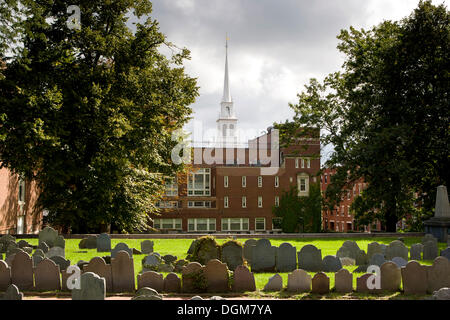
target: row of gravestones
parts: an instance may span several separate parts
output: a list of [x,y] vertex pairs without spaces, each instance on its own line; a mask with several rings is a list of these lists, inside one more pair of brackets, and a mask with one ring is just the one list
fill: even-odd
[[168,272],[176,272],[180,273],[182,271],[182,267],[186,265],[188,261],[183,259],[177,260],[177,257],[169,254],[162,256],[156,252],[152,252],[147,256],[142,259],[143,272],[149,271]]
[[129,248],[125,243],[118,243],[112,250],[111,243],[111,238],[109,234],[104,233],[97,235],[92,235],[85,238],[80,241],[79,246],[80,249],[95,249],[99,252],[111,252],[111,257],[113,257],[118,251],[123,250],[127,251],[131,256],[133,253],[138,254],[148,254],[153,252],[154,242],[149,240],[145,240],[141,242],[141,250],[133,249]]

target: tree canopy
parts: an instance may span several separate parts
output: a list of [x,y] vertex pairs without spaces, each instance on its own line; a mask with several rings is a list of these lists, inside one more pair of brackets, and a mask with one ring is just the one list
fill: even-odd
[[[86,232],[98,230],[98,226],[112,224],[120,231],[139,231],[146,227],[148,214],[157,211],[154,205],[162,190],[164,177],[173,175],[183,167],[171,162],[171,150],[177,142],[171,140],[172,132],[183,127],[191,113],[190,106],[198,94],[195,80],[184,73],[183,61],[189,58],[189,50],[174,47],[159,30],[158,22],[150,17],[152,8],[150,0],[91,1],[80,0],[69,3],[80,7],[81,29],[68,28],[67,1],[38,1],[26,0],[21,2],[24,12],[19,39],[22,45],[3,70],[4,78],[0,80],[0,160],[2,165],[37,182],[41,191],[37,207],[48,210],[50,223],[70,228],[74,232]],[[173,55],[167,56],[161,53],[161,46],[169,47]],[[136,21],[131,29],[129,18]]]

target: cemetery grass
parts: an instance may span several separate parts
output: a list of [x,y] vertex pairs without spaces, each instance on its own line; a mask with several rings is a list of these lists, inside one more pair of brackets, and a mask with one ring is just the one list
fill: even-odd
[[[384,295],[362,294],[355,293],[348,295],[343,295],[335,293],[330,293],[329,295],[316,297],[312,294],[295,294],[289,293],[284,290],[275,293],[265,292],[262,291],[268,280],[275,273],[254,273],[257,291],[245,293],[245,296],[251,297],[256,299],[259,298],[302,299],[377,299],[396,298],[395,294]],[[388,244],[398,238],[341,238],[315,239],[310,239],[306,238],[300,239],[269,239],[273,246],[279,246],[284,242],[288,242],[295,247],[297,252],[305,245],[311,244],[322,250],[322,257],[329,255],[335,255],[338,250],[346,240],[356,241],[359,247],[367,252],[367,248],[368,244],[375,241],[379,243]],[[167,254],[175,255],[179,259],[185,259],[190,245],[193,239],[151,239],[154,243],[154,251],[160,253],[162,257]],[[81,239],[66,239],[66,259],[70,260],[72,265],[81,260],[89,262],[93,258],[97,256],[104,256],[111,255],[107,252],[99,252],[95,249],[79,249],[78,245]],[[111,239],[111,245],[113,249],[118,242],[124,242],[131,248],[135,248],[140,250],[140,243],[145,239]],[[136,277],[142,270],[142,259],[147,255],[143,254],[139,255],[134,254],[134,269]],[[412,244],[421,242],[421,238],[404,238],[405,245],[409,248]],[[283,280],[283,289],[287,286],[288,273],[279,273]],[[326,273],[330,280],[330,288],[334,288],[334,273]],[[365,273],[355,273],[353,276],[353,287],[356,288],[356,278]],[[24,239],[33,245],[38,245],[38,239]],[[231,239],[215,239],[220,245]],[[345,266],[345,268],[351,272],[358,266]],[[439,242],[439,250],[446,248],[445,244]],[[422,264],[431,265],[433,261],[421,261]],[[414,299],[414,297],[408,296],[396,297],[403,298]],[[237,239],[243,244],[246,239]],[[315,273],[309,272],[312,278]],[[168,273],[162,273],[165,277]]]

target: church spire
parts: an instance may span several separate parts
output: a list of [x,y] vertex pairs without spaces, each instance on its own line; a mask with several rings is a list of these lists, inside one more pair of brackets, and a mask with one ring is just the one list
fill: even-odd
[[224,84],[224,88],[222,102],[232,102],[231,94],[230,89],[229,83],[228,66],[228,60],[227,56],[228,52],[228,36],[226,36],[226,50],[225,69]]

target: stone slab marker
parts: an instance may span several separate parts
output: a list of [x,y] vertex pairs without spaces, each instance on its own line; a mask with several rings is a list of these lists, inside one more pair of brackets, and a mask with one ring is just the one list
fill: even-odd
[[351,273],[346,269],[342,269],[335,273],[335,288],[336,292],[343,293],[351,293],[353,290],[353,274]]
[[58,235],[60,236],[57,236],[54,242],[54,246],[55,246],[65,249],[65,240],[63,236],[62,235]]
[[395,257],[392,259],[392,263],[393,261],[399,268],[404,267],[407,265],[407,261],[400,257]]
[[314,246],[308,244],[303,247],[298,253],[298,263],[299,269],[302,269],[308,271],[316,272],[321,271],[322,265],[322,260],[321,251]]
[[111,258],[115,258],[118,252],[121,251],[125,251],[130,255],[128,256],[133,257],[133,255],[132,251],[128,246],[127,244],[120,242],[122,243],[118,243],[111,252]]
[[297,269],[297,264],[296,247],[294,247],[289,243],[283,243],[277,248],[276,259],[276,270],[279,272],[289,272],[293,271]]
[[214,259],[209,261],[206,265],[204,269],[204,273],[207,283],[207,292],[229,292],[228,279],[228,273],[227,264],[223,263],[216,259]]
[[107,293],[108,292],[113,292],[112,269],[111,265],[107,264],[106,263],[104,259],[100,257],[95,257],[91,259],[87,265],[84,265],[83,270],[85,272],[92,272],[105,279],[105,284]]
[[105,233],[102,233],[96,237],[96,242],[97,252],[110,252],[111,250],[111,239],[109,235]]
[[144,254],[148,254],[153,252],[154,242],[149,240],[146,240],[142,241],[140,245],[141,245],[141,252]]
[[402,280],[404,293],[412,295],[425,295],[427,290],[427,271],[426,267],[421,265],[416,261],[409,261],[406,267],[401,269]]
[[277,248],[271,245],[270,241],[267,239],[260,239],[252,249],[251,270],[253,272],[272,272],[275,270],[276,260],[276,254]]
[[81,289],[72,289],[72,300],[105,300],[106,294],[106,288],[105,279],[100,277],[92,272],[86,272],[81,275],[81,279],[80,283]]
[[173,293],[180,293],[181,291],[181,280],[176,273],[170,273],[165,277],[164,282],[164,286],[163,290],[164,292]]
[[370,265],[375,265],[381,267],[381,265],[385,263],[386,261],[383,254],[379,253],[374,253],[370,259],[369,264]]
[[198,289],[195,285],[194,276],[203,274],[203,270],[204,268],[200,263],[196,262],[191,262],[182,268],[182,291],[186,293],[198,292]]
[[397,291],[400,289],[401,279],[401,272],[399,267],[393,262],[386,262],[380,267],[381,273],[381,290],[386,291]]
[[255,291],[256,289],[255,281],[254,276],[249,270],[246,266],[240,265],[242,266],[238,266],[234,272],[234,280],[232,286],[232,291],[237,292]]
[[58,265],[53,261],[49,259],[45,259],[39,263],[36,267],[34,271],[35,275],[35,289],[38,291],[52,291],[61,290],[61,286],[60,269]]
[[287,291],[292,292],[310,292],[311,290],[311,277],[306,271],[299,269],[295,269],[292,273],[288,274],[288,278]]
[[29,290],[33,289],[34,285],[33,280],[33,266],[31,257],[25,252],[18,252],[15,256],[12,262],[11,270],[11,274],[12,284],[16,285],[20,290]]
[[342,264],[340,258],[334,256],[328,255],[329,256],[325,256],[322,262],[323,262],[322,271],[325,272],[336,272],[342,269]]
[[245,259],[249,262],[249,264],[251,263],[252,255],[252,251],[254,246],[256,246],[257,240],[253,239],[249,239],[245,241],[244,246],[243,252],[244,258]]
[[41,242],[45,242],[48,246],[49,248],[53,247],[58,236],[58,232],[54,229],[48,226],[39,232],[39,239],[38,243],[41,244]]
[[400,257],[407,261],[408,261],[408,255],[409,251],[407,247],[404,244],[404,243],[398,240],[394,240],[396,241],[391,242],[386,249],[386,253],[385,254],[386,260],[391,260],[395,257]]
[[371,242],[373,243],[368,244],[367,255],[368,259],[370,260],[373,255],[377,253],[382,254],[384,256],[382,248],[380,244],[376,242]]
[[450,287],[450,262],[444,257],[439,256],[435,259],[432,266],[427,266],[427,274],[428,290],[427,288],[428,293],[433,293],[433,292],[445,287]]
[[423,246],[423,260],[434,260],[438,255],[438,247],[437,242],[431,241],[426,241]]
[[133,258],[125,251],[120,251],[116,253],[116,257],[111,259],[112,277],[113,288],[113,292],[135,292],[135,284],[134,267]]
[[6,289],[6,291],[3,297],[3,300],[23,300],[23,293],[19,291],[19,289],[16,285],[12,284]]
[[423,244],[420,244],[419,243],[411,245],[410,252],[410,259],[419,261],[422,260]]
[[263,291],[281,291],[283,285],[282,281],[282,277],[278,274],[276,274],[269,278],[269,279],[267,283],[264,287]]
[[368,278],[372,276],[374,274],[370,273],[367,273],[357,278],[357,284],[356,291],[360,293],[377,293],[382,290],[374,289],[369,289],[367,285]]
[[321,272],[317,273],[316,273],[312,279],[312,293],[319,294],[328,294],[330,289],[329,278],[325,273]]
[[137,276],[138,288],[139,289],[146,287],[151,288],[157,291],[158,292],[162,292],[164,288],[164,278],[162,274],[154,271],[149,271],[142,273]]
[[47,258],[50,258],[56,256],[60,256],[64,258],[65,258],[65,249],[60,247],[55,247],[57,246],[50,248],[48,252],[45,254]]
[[243,249],[240,245],[233,241],[228,241],[222,245],[222,262],[226,263],[228,267],[228,269],[233,271],[237,268],[236,267],[243,264]]
[[60,271],[66,270],[69,265],[70,267],[70,260],[68,260],[60,256],[54,256],[50,258],[50,259],[58,265],[60,269]]
[[10,268],[5,261],[1,260],[0,261],[0,291],[6,291],[9,286],[10,286],[11,282],[11,270]]

